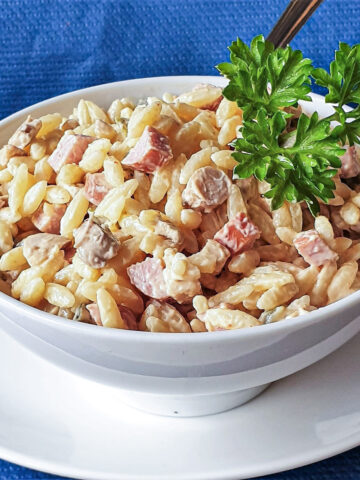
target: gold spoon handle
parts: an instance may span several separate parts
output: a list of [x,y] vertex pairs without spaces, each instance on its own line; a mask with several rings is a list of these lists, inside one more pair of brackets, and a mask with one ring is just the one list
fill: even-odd
[[275,47],[284,47],[288,44],[310,17],[322,2],[324,0],[291,0],[286,9],[266,39],[273,43]]

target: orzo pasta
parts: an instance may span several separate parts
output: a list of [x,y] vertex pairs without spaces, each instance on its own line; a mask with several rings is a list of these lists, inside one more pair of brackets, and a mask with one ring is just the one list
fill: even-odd
[[0,290],[31,306],[76,321],[107,327],[155,332],[203,332],[256,326],[294,317],[334,302],[360,288],[358,262],[360,258],[360,186],[350,174],[360,172],[358,153],[354,146],[346,155],[346,167],[336,175],[336,194],[333,200],[321,206],[321,215],[314,220],[305,203],[285,203],[272,213],[264,194],[268,185],[253,178],[238,180],[231,177],[235,163],[229,144],[236,136],[242,121],[242,112],[236,104],[222,97],[221,89],[210,85],[201,85],[178,96],[164,94],[163,99],[150,98],[138,105],[125,98],[114,100],[107,112],[90,101],[82,100],[67,118],[55,113],[35,119],[28,117],[0,151]]

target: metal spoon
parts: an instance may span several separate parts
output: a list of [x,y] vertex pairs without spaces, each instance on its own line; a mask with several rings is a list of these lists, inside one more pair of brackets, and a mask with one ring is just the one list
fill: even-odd
[[267,38],[267,39],[273,43],[275,47],[285,47],[292,39],[306,22],[317,8],[321,4],[323,0],[291,0],[286,9],[271,31]]

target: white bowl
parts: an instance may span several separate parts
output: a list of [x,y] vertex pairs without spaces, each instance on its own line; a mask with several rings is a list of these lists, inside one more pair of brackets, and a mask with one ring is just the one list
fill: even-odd
[[[360,291],[331,305],[299,317],[249,329],[191,334],[166,334],[109,329],[71,321],[45,313],[0,293],[0,327],[14,338],[45,359],[76,374],[100,383],[114,386],[114,396],[137,408],[162,415],[194,416],[210,414],[226,410],[242,404],[261,392],[268,384],[304,368],[319,360],[336,349],[360,331],[360,319],[359,315]],[[125,96],[139,98],[150,96],[160,96],[166,91],[177,93],[189,90],[197,83],[210,83],[222,86],[226,83],[221,77],[185,76],[181,77],[163,77],[132,80],[97,86],[56,97],[25,109],[0,122],[0,144],[5,143],[12,133],[29,113],[35,117],[53,112],[68,114],[81,98],[89,99],[104,107],[108,106],[113,99]],[[332,108],[325,104],[322,97],[313,94],[313,101],[302,105],[307,112],[319,111],[320,115],[328,115]]]

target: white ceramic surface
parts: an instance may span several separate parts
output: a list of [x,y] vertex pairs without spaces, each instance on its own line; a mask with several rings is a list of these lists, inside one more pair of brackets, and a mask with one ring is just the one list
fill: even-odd
[[239,408],[213,416],[181,419],[149,415],[130,408],[117,402],[115,388],[102,386],[66,372],[37,357],[6,335],[0,336],[0,364],[7,367],[0,370],[0,458],[30,467],[65,476],[93,480],[238,480],[294,468],[332,456],[360,444],[360,339],[359,335],[335,353],[313,366],[273,384],[260,396]]
[[[268,383],[293,373],[317,361],[336,349],[360,330],[359,306],[360,302],[360,291],[347,298],[327,307],[300,317],[273,324],[242,330],[192,334],[161,334],[108,329],[70,321],[41,312],[0,293],[0,327],[37,354],[72,372],[100,383],[115,386],[124,400],[139,408],[159,414],[185,416],[210,414],[225,410],[238,405],[258,394]],[[140,98],[151,96],[159,96],[166,91],[177,93],[191,89],[196,84],[205,82],[223,85],[225,81],[218,77],[161,77],[120,82],[91,88],[61,96],[30,107],[0,122],[0,144],[5,142],[27,114],[36,116],[56,111],[68,114],[81,98],[89,99],[106,108],[114,98],[125,96]],[[310,112],[316,108],[322,116],[331,110],[321,97],[314,95],[314,102],[304,106]]]

